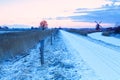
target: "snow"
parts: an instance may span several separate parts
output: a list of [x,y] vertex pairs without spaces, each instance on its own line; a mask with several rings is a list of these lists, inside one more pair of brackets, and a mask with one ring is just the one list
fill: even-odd
[[19,31],[0,31],[0,34],[8,33],[15,32],[21,32]]
[[39,52],[40,43],[37,44],[35,48],[30,51],[27,56],[23,57],[24,58],[18,57],[20,58],[19,60],[7,61],[0,63],[0,80],[116,80],[120,79],[119,75],[120,73],[120,57],[119,52],[102,46],[100,45],[96,42],[92,42],[88,39],[81,36],[70,33],[60,30],[60,32],[54,35],[55,39],[53,39],[53,45],[51,45],[50,40],[51,42],[51,37],[47,37],[45,40],[45,48],[44,52],[45,64],[42,66],[40,63],[40,50]]
[[0,25],[2,26],[6,26],[10,28],[31,28],[31,26],[30,25],[18,24],[14,24],[12,25]]
[[0,80],[100,80],[99,77],[100,76],[97,76],[92,68],[87,64],[86,63],[83,59],[79,57],[81,59],[76,58],[76,56],[74,56],[74,53],[78,54],[74,50],[74,52],[65,45],[66,43],[65,41],[64,43],[63,36],[60,34],[56,34],[55,39],[55,41],[53,38],[53,45],[50,45],[50,37],[46,38],[45,43],[45,48],[44,52],[45,60],[45,64],[42,66],[41,67],[40,60],[40,50],[39,52],[40,43],[33,49],[29,52],[27,53],[30,55],[24,56],[26,57],[20,59],[16,61],[17,60],[11,61],[6,61],[0,64]]
[[94,33],[88,34],[89,37],[99,40],[112,44],[118,46],[120,46],[120,39],[116,38],[111,36],[111,37],[102,36],[102,33],[100,32],[96,32],[98,33]]
[[81,36],[66,32],[61,30],[62,31],[60,31],[63,37],[64,41],[65,41],[67,46],[74,51],[78,51],[76,52],[78,53],[73,55],[75,56],[77,60],[75,60],[79,62],[79,60],[81,56],[83,60],[92,68],[93,68],[93,69],[97,75],[99,75],[102,79],[103,80],[119,80],[120,78],[120,56],[119,52],[116,51],[100,45],[98,43],[94,43],[86,39]]

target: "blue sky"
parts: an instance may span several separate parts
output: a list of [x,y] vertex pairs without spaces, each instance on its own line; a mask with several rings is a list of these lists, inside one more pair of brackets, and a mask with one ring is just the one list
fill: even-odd
[[[120,8],[120,2],[118,6],[118,3],[117,5],[115,4],[107,5],[109,4],[104,5],[100,8],[91,9],[85,8],[79,8],[75,10],[77,11],[73,12],[77,15],[72,16],[68,16],[72,19],[74,20],[72,21],[85,21],[92,22],[93,20],[106,22],[107,23],[115,23],[120,21],[120,10],[119,12]],[[82,16],[80,15],[83,14]]]
[[120,13],[119,11],[120,7],[120,0],[0,0],[0,8],[1,12],[0,16],[1,20],[0,21],[0,25],[6,25],[21,24],[33,26],[39,26],[39,22],[44,19],[48,21],[49,28],[50,27],[60,27],[58,26],[67,27],[94,27],[95,25],[94,21],[102,21],[102,24],[100,24],[104,27],[114,26],[115,23],[119,23]]

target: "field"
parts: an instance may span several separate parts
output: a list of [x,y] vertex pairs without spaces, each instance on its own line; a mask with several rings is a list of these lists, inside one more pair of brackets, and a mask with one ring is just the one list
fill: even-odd
[[44,31],[38,30],[22,30],[24,31],[14,32],[15,31],[11,32],[2,34],[0,34],[0,58],[1,60],[6,59],[13,58],[18,55],[26,55],[26,53],[42,40],[48,36],[50,36],[53,31],[54,30],[48,30]]
[[[57,30],[59,29],[51,29],[43,31],[42,31],[38,29],[31,30],[29,29],[20,29],[22,30],[17,29],[15,30],[10,30],[4,31],[0,30],[1,34],[0,35],[0,56],[1,60],[6,59],[11,59],[15,57],[15,56],[22,55],[27,55],[27,52],[31,49],[43,39],[50,35]],[[105,29],[104,29],[100,31],[96,30],[93,28],[89,28],[73,29],[75,28],[71,29],[73,28],[69,29],[69,28],[67,29],[63,28],[63,30],[67,30],[66,31],[78,34],[85,36],[86,36],[91,33],[99,32],[103,32],[101,33],[106,36],[110,36],[110,33],[111,35],[113,31],[108,31]]]
[[[38,30],[28,30],[17,32],[12,32],[8,33],[0,34],[1,38],[0,49],[2,53],[1,55],[1,59],[4,60],[0,65],[0,70],[1,68],[0,75],[0,79],[3,80],[32,80],[30,79],[37,80],[88,80],[118,80],[120,79],[119,75],[120,67],[120,54],[119,56],[120,48],[120,34],[117,34],[113,31],[105,30],[107,29],[96,31],[98,30],[86,28],[82,29],[69,29],[61,28],[59,29],[49,29],[44,31]],[[43,49],[44,57],[44,64],[41,64],[41,56],[42,57],[40,49],[41,49],[41,44],[40,40],[42,40],[45,39],[44,50]],[[103,33],[109,33],[109,35],[105,36],[104,37]],[[16,60],[16,56],[19,57],[19,60]],[[8,61],[4,59],[13,59]],[[19,55],[23,56],[25,57],[20,57]],[[51,36],[52,33],[52,38]],[[107,74],[110,73],[109,75]]]

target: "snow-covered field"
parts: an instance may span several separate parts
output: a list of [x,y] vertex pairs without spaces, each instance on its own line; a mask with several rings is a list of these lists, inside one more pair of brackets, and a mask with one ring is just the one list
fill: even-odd
[[120,46],[120,39],[119,38],[111,37],[113,36],[105,37],[107,36],[102,36],[102,33],[100,32],[96,32],[98,33],[94,33],[87,35],[90,36],[92,38],[106,42],[117,46]]
[[120,56],[119,52],[108,48],[105,46],[101,46],[99,42],[91,42],[93,41],[88,39],[90,38],[84,38],[83,36],[77,35],[70,33],[61,30],[59,33],[54,36],[56,38],[54,39],[53,40],[53,45],[51,45],[50,41],[51,41],[50,37],[46,38],[45,43],[44,58],[45,56],[45,64],[42,66],[41,67],[40,60],[40,50],[39,52],[40,43],[33,49],[29,52],[28,51],[29,55],[25,56],[25,57],[18,60],[14,62],[10,61],[4,62],[0,64],[0,80],[120,80],[120,60]]
[[0,31],[0,34],[6,33],[17,32],[21,32],[19,31]]

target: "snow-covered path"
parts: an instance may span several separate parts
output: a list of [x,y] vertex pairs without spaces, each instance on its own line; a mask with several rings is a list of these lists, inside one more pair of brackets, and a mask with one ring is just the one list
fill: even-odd
[[85,39],[81,36],[66,32],[61,30],[62,31],[60,31],[64,41],[69,48],[75,51],[78,51],[76,52],[78,53],[73,55],[77,57],[76,58],[79,62],[80,57],[82,57],[84,61],[86,61],[95,71],[102,79],[103,80],[120,80],[120,53],[116,51],[100,45],[96,43],[90,41],[86,39]]
[[106,42],[110,44],[115,45],[120,47],[120,39],[114,37],[110,37],[102,36],[102,33],[100,32],[96,32],[98,33],[94,33],[88,34],[88,36],[97,40],[100,40]]

